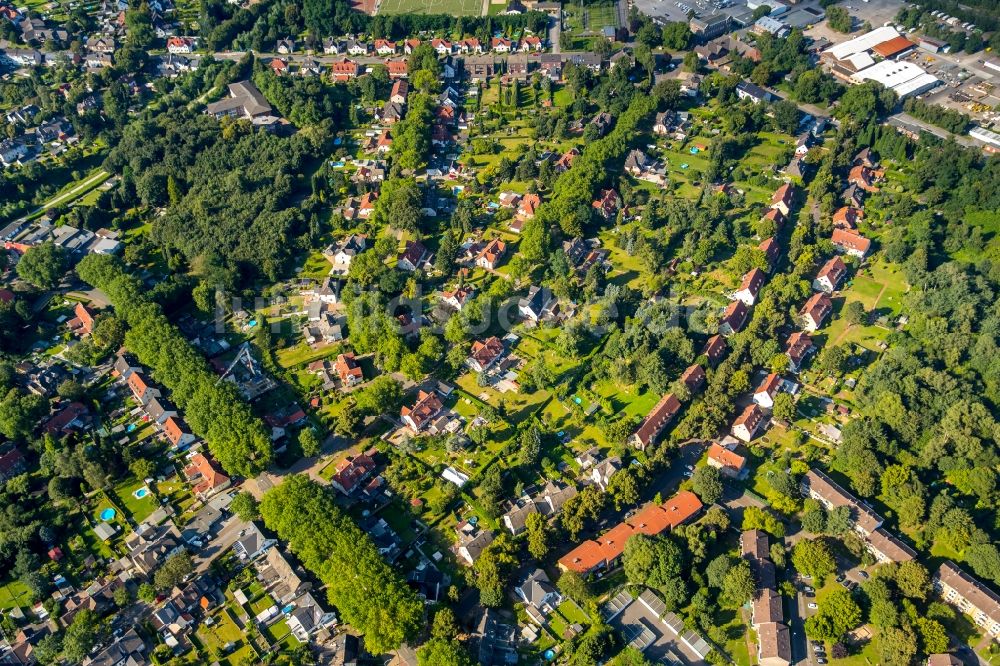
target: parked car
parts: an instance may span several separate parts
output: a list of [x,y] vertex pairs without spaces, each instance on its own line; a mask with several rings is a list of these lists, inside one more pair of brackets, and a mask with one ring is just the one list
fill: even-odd
[[807,604],[807,605],[809,609],[818,609],[818,605],[816,603],[812,602],[811,602]]
[[865,571],[864,570],[860,570],[859,569],[858,574],[861,578],[866,580],[870,578],[869,574]]
[[823,664],[827,664],[827,660],[823,658],[817,658],[817,663],[823,665]]
[[804,590],[807,592],[812,592],[816,591],[812,587],[807,585],[808,586],[804,586]]

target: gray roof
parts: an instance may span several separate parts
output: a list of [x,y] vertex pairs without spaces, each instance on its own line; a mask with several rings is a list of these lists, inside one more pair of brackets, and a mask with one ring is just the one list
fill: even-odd
[[228,114],[239,112],[252,118],[258,116],[271,114],[272,110],[271,106],[263,95],[251,81],[242,81],[228,85],[230,97],[207,105],[208,112],[213,115]]

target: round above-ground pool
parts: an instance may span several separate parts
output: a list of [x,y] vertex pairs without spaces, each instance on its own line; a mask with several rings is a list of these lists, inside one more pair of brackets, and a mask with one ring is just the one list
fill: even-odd
[[141,487],[133,492],[134,498],[141,499],[147,495],[149,491],[147,487]]
[[116,510],[109,507],[102,510],[100,514],[101,521],[110,521],[114,519],[116,515]]
[[555,655],[555,651],[551,649],[547,649],[543,654],[543,656],[546,661],[550,661],[554,659]]

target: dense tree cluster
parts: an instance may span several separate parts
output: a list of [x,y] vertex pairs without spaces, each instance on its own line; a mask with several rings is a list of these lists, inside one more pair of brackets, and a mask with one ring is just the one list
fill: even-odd
[[213,455],[230,475],[252,476],[266,467],[271,459],[270,439],[261,420],[253,415],[233,384],[219,381],[219,377],[209,369],[204,359],[163,313],[159,306],[147,300],[141,283],[126,272],[121,260],[107,255],[90,255],[80,262],[77,270],[82,279],[106,293],[118,313],[129,326],[125,341],[127,347],[143,365],[151,369],[156,380],[171,390],[171,398],[184,412],[185,419],[194,432],[205,439]]
[[345,621],[364,635],[366,648],[374,654],[384,653],[417,636],[423,620],[423,605],[394,569],[382,559],[372,541],[337,505],[332,493],[304,476],[296,475],[285,478],[284,482],[266,493],[259,509],[267,527],[275,531],[310,571],[326,585],[330,601],[337,607]]
[[306,222],[293,196],[301,186],[303,167],[318,157],[329,139],[329,121],[287,138],[254,130],[250,124],[241,121],[221,124],[207,116],[176,108],[150,120],[140,119],[130,124],[104,164],[106,169],[123,177],[120,187],[146,206],[167,207],[167,213],[153,224],[152,238],[170,257],[175,249],[215,286],[232,287],[260,274],[275,280],[285,269]]

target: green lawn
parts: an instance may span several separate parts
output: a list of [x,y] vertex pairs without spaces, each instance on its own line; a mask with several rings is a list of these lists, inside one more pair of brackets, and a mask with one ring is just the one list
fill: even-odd
[[481,16],[483,4],[481,0],[382,0],[378,12],[384,15],[407,14],[443,14],[455,16]]
[[11,609],[17,607],[26,607],[31,605],[31,596],[26,586],[17,580],[8,583],[0,588],[0,609],[5,610]]
[[119,506],[125,509],[136,522],[141,522],[151,514],[158,507],[158,502],[154,493],[150,490],[141,498],[135,496],[134,492],[147,487],[143,480],[129,480],[114,487],[115,500]]

